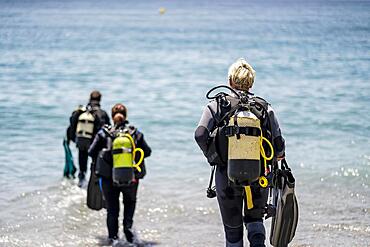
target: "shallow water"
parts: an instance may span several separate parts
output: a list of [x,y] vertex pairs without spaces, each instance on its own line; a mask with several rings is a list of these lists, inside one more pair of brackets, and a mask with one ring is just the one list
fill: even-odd
[[[370,246],[369,193],[370,153],[369,149],[370,125],[370,52],[370,3],[366,1],[277,1],[249,2],[195,1],[105,2],[77,1],[0,1],[0,12],[0,156],[0,246],[97,246],[106,235],[105,213],[88,210],[85,205],[86,190],[77,188],[76,183],[61,179],[64,162],[62,140],[70,113],[79,104],[86,103],[90,90],[97,89],[103,93],[102,104],[107,111],[115,103],[120,101],[127,105],[131,122],[144,132],[146,139],[153,149],[153,155],[147,160],[148,174],[140,186],[135,226],[142,239],[154,242],[159,246],[223,246],[223,231],[216,201],[205,198],[209,169],[193,139],[193,133],[206,101],[204,95],[208,89],[226,81],[227,68],[237,57],[246,57],[258,72],[254,92],[264,97],[272,104],[278,114],[287,143],[287,158],[296,176],[300,215],[298,230],[291,246]],[[159,16],[158,9],[166,6],[167,13]]]

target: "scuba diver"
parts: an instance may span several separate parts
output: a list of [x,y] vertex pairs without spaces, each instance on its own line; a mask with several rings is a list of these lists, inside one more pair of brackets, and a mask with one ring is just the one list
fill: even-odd
[[[266,208],[268,196],[268,177],[273,163],[284,158],[285,154],[285,141],[282,135],[277,118],[270,104],[263,99],[253,95],[250,91],[255,79],[255,70],[243,59],[239,59],[229,67],[228,74],[229,87],[224,85],[213,88],[207,94],[207,99],[213,99],[205,108],[195,132],[195,140],[212,167],[212,172],[209,190],[207,192],[208,197],[217,197],[224,227],[226,242],[226,247],[243,247],[243,222],[247,230],[250,246],[255,247],[265,246],[265,228],[263,222],[263,217],[266,212]],[[230,95],[221,92],[211,98],[210,93],[218,88],[227,88],[233,93]],[[211,186],[214,172],[215,172],[216,191],[212,190]]]
[[119,201],[120,193],[123,193],[123,204],[124,208],[123,225],[123,232],[128,242],[133,243],[139,243],[136,235],[132,228],[133,224],[133,218],[135,210],[137,193],[139,182],[146,174],[144,158],[149,157],[151,153],[151,149],[144,139],[143,133],[133,126],[128,124],[127,117],[127,108],[122,104],[119,103],[113,106],[111,115],[113,120],[114,126],[109,126],[105,125],[97,134],[89,149],[89,155],[92,157],[95,169],[95,174],[99,177],[106,205],[107,213],[108,240],[112,243],[119,239],[118,231],[119,227],[118,220],[120,208]]
[[88,156],[88,149],[94,137],[100,128],[106,124],[110,124],[110,120],[108,115],[105,111],[101,109],[100,104],[101,99],[102,95],[99,91],[91,91],[89,103],[85,106],[80,105],[72,114],[70,118],[70,125],[67,130],[67,143],[71,141],[75,142],[78,149],[79,171],[78,177],[79,179],[78,186],[81,187],[85,180],[85,175],[87,170]]

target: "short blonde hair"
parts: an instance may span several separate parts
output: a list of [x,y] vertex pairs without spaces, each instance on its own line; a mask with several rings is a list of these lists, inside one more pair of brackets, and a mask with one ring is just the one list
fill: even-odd
[[255,77],[255,71],[252,67],[252,66],[247,63],[245,59],[241,58],[234,63],[230,66],[228,71],[228,75],[230,86],[234,88],[239,90],[248,91],[253,85]]

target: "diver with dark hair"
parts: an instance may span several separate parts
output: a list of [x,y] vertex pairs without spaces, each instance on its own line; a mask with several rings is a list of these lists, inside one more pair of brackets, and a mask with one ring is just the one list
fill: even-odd
[[195,133],[195,140],[210,164],[213,168],[212,177],[215,169],[215,175],[216,191],[211,189],[212,179],[207,193],[207,197],[217,197],[224,227],[226,242],[226,247],[243,247],[243,222],[247,230],[250,246],[255,247],[265,246],[265,228],[263,222],[263,217],[266,211],[268,195],[268,180],[267,175],[271,168],[271,164],[284,158],[285,152],[285,142],[281,132],[277,118],[269,103],[249,92],[254,82],[255,72],[251,66],[243,59],[239,59],[229,67],[228,77],[230,87],[222,86],[215,88],[226,87],[233,91],[231,95],[220,93],[214,97],[206,96],[214,99],[205,108]]
[[94,138],[99,129],[106,124],[110,124],[110,120],[108,115],[105,111],[101,109],[100,103],[102,95],[99,91],[93,90],[90,95],[90,99],[87,105],[85,106],[80,105],[72,114],[70,118],[70,125],[67,130],[67,142],[71,141],[75,142],[78,149],[79,172],[78,176],[79,180],[78,185],[80,187],[82,186],[85,180],[85,175],[87,170],[88,156],[88,149]]
[[143,133],[133,126],[128,124],[127,117],[127,108],[122,104],[119,103],[113,106],[112,111],[113,126],[105,126],[99,131],[89,149],[89,154],[92,158],[95,165],[95,174],[100,177],[104,198],[106,203],[107,215],[108,238],[112,243],[119,238],[118,232],[119,228],[118,220],[120,208],[119,197],[122,192],[123,198],[124,213],[123,220],[123,232],[128,242],[135,243],[139,241],[132,227],[136,203],[136,199],[139,182],[146,174],[144,158],[149,157],[151,153],[151,149],[145,140]]

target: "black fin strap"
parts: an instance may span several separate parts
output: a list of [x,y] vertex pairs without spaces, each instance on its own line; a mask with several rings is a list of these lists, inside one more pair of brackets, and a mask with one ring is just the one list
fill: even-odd
[[290,171],[291,170],[288,165],[286,159],[285,158],[281,160],[281,164],[282,170],[286,170]]
[[208,189],[211,189],[212,187],[213,180],[215,169],[216,166],[213,166],[212,168],[209,184]]
[[216,197],[216,192],[215,187],[212,187],[213,179],[216,167],[217,166],[213,166],[212,169],[210,177],[209,185],[207,189],[207,196],[208,198],[212,198]]

